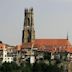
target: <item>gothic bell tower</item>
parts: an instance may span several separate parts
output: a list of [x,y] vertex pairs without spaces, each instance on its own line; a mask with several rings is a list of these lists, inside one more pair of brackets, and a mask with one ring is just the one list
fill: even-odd
[[31,9],[25,9],[24,18],[24,24],[22,34],[22,44],[26,44],[31,42],[35,40],[35,32],[34,28],[33,15],[33,8],[29,8]]

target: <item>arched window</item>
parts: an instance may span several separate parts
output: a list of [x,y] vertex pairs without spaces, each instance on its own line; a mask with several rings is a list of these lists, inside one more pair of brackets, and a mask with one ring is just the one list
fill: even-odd
[[30,26],[30,19],[28,17],[28,26]]
[[28,30],[28,42],[32,41],[31,40],[31,32],[32,31]]

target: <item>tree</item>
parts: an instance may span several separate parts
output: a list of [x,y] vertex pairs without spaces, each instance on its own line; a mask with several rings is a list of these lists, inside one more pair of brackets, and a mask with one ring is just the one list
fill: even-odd
[[18,72],[18,65],[15,63],[14,62],[10,63],[4,62],[6,63],[3,63],[0,67],[0,71],[3,72]]
[[46,59],[50,60],[51,58],[51,53],[47,52],[45,52],[44,55],[44,59]]

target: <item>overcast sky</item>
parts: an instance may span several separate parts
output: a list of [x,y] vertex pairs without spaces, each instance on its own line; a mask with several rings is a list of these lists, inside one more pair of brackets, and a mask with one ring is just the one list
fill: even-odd
[[5,43],[12,45],[16,45],[21,43],[22,37],[22,32],[24,20],[24,9],[27,8],[33,7],[34,11],[34,20],[35,30],[36,38],[48,38],[46,39],[51,38],[64,38],[64,40],[67,36],[67,32],[68,33],[70,42],[72,43],[72,0],[0,0],[0,40],[4,42]]

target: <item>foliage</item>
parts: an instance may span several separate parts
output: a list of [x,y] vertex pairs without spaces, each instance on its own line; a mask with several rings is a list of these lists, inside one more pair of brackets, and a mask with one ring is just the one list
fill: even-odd
[[51,53],[45,52],[44,55],[44,59],[46,59],[50,60],[51,58]]
[[7,62],[3,63],[0,67],[0,72],[17,72],[18,70],[18,65],[17,64],[13,62],[11,63],[5,63]]
[[32,64],[28,63],[23,63],[19,65],[21,66],[19,66],[15,63],[14,62],[10,63],[5,63],[7,62],[3,63],[4,64],[0,65],[0,72],[46,72],[44,71],[49,72],[61,72],[61,69],[56,65],[58,64],[51,65],[53,64],[48,65],[44,63],[40,62],[41,63],[36,63]]

